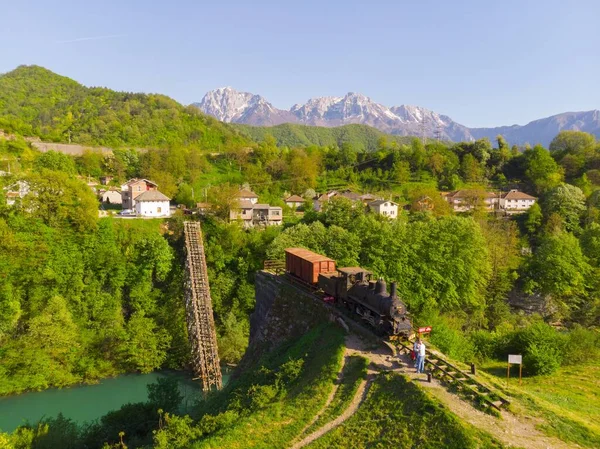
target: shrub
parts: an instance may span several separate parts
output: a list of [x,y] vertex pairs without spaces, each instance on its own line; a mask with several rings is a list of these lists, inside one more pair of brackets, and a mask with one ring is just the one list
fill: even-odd
[[535,375],[547,375],[557,371],[561,364],[562,358],[562,354],[557,348],[544,343],[531,343],[527,348],[525,357],[523,361],[526,372]]
[[566,346],[567,350],[565,353],[564,364],[568,364],[570,365],[593,362],[600,360],[600,334],[598,331],[586,329],[577,325],[575,328],[568,333],[568,342]]
[[449,325],[442,321],[440,321],[434,325],[430,337],[431,343],[440,349],[445,354],[454,359],[465,361],[469,361],[474,355],[473,343],[467,338],[463,332],[451,328]]

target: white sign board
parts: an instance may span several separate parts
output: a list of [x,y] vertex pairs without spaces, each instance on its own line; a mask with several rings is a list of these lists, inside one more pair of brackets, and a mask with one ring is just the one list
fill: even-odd
[[508,355],[508,363],[513,364],[522,364],[522,355]]

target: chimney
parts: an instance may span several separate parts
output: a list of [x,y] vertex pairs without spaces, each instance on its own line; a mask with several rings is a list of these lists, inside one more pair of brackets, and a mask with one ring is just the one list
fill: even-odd
[[390,286],[390,297],[395,298],[397,295],[397,286],[396,282],[392,282]]

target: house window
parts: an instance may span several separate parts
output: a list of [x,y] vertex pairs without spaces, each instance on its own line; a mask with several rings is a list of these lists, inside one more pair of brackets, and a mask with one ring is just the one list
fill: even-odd
[[157,213],[161,213],[162,209],[161,207],[157,207]]

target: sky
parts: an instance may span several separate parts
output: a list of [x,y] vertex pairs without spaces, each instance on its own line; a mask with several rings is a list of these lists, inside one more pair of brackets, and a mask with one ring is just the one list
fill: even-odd
[[445,114],[467,127],[521,124],[561,112],[600,109],[600,2],[596,0],[462,0],[395,0],[387,1],[319,0],[220,0],[216,1],[190,0],[149,1],[127,0],[78,1],[56,0],[0,0],[0,43],[0,74],[24,64],[37,64],[88,86],[104,86],[115,90],[163,93],[185,104],[200,101],[208,90],[226,86],[262,95],[275,106],[284,109],[318,96],[342,96],[349,92],[359,92],[386,106],[417,105]]

